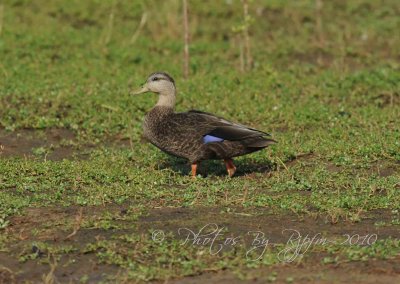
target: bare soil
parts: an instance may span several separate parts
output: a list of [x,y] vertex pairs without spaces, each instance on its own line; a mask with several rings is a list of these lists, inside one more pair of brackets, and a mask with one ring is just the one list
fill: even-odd
[[67,158],[71,158],[80,152],[74,144],[76,141],[75,135],[72,131],[65,129],[51,129],[42,131],[31,129],[24,129],[11,132],[0,128],[0,157],[7,157],[32,158],[39,155],[35,155],[35,149],[42,148],[47,151],[41,155],[46,157],[49,160],[61,160]]
[[43,158],[47,160],[59,161],[65,159],[87,159],[94,148],[101,146],[124,147],[129,147],[130,143],[129,139],[118,137],[109,137],[97,144],[100,145],[92,144],[81,144],[78,140],[74,132],[70,130],[62,128],[55,128],[42,130],[32,129],[22,129],[14,131],[8,131],[0,127],[0,157],[9,158],[13,157],[20,158],[26,158],[30,159],[35,158]]
[[[283,230],[294,229],[304,235],[312,236],[319,233],[329,239],[340,237],[346,234],[377,234],[378,239],[393,238],[400,238],[399,226],[374,226],[377,221],[391,221],[390,211],[376,211],[364,216],[361,221],[356,223],[344,220],[333,225],[326,216],[299,216],[295,214],[272,213],[264,209],[235,209],[226,213],[223,208],[172,208],[154,209],[134,222],[132,229],[100,229],[82,228],[71,238],[66,237],[71,233],[77,214],[82,210],[82,219],[95,219],[107,212],[117,216],[123,216],[131,205],[127,204],[122,206],[113,205],[96,207],[28,208],[23,215],[13,217],[5,233],[17,236],[13,243],[8,245],[9,252],[0,252],[0,283],[19,283],[25,281],[40,282],[50,271],[49,263],[42,263],[48,256],[32,243],[43,242],[50,244],[71,245],[80,248],[97,239],[107,239],[120,234],[150,234],[150,230],[163,230],[166,234],[170,232],[175,237],[183,240],[186,236],[178,233],[179,228],[187,228],[197,233],[205,225],[212,223],[225,228],[225,236],[246,236],[249,231],[262,231],[272,243],[286,243],[289,236]],[[365,262],[347,262],[332,264],[321,264],[322,256],[310,254],[303,262],[282,263],[261,269],[254,269],[244,278],[227,271],[209,272],[200,275],[178,279],[171,279],[169,283],[264,283],[269,279],[274,279],[275,283],[287,283],[293,279],[295,283],[395,283],[400,280],[400,258],[384,260],[369,260]],[[106,274],[117,274],[121,269],[114,265],[99,264],[96,255],[91,253],[85,254],[78,251],[61,257],[54,272],[56,279],[61,283],[76,282],[86,274],[91,284],[105,279]],[[39,253],[40,257],[34,260],[19,261],[19,256],[26,254],[28,250]]]
[[276,283],[280,284],[295,283],[322,283],[331,284],[335,283],[376,284],[399,283],[400,279],[400,256],[395,259],[382,261],[376,260],[372,260],[364,262],[354,262],[342,263],[338,265],[323,265],[316,261],[310,260],[299,265],[291,264],[283,264],[251,271],[251,277],[246,277],[239,280],[238,276],[231,272],[227,271],[221,271],[210,273],[204,273],[202,275],[169,281],[169,283],[180,284],[211,283],[220,283],[224,284],[241,283]]

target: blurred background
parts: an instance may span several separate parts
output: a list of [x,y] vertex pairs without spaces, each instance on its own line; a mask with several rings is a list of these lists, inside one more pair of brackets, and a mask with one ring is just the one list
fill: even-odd
[[[59,0],[47,1],[8,0],[1,3],[0,63],[0,125],[8,129],[25,127],[32,128],[63,127],[95,135],[126,132],[133,116],[133,133],[139,128],[142,114],[153,105],[154,101],[145,96],[133,99],[126,94],[144,81],[148,74],[158,70],[167,71],[175,78],[180,92],[178,104],[183,109],[195,107],[242,120],[269,128],[271,123],[278,129],[296,127],[296,117],[282,117],[282,113],[292,112],[293,105],[297,104],[305,110],[334,101],[333,108],[344,112],[346,98],[352,97],[352,106],[364,103],[383,104],[398,99],[398,91],[393,97],[393,89],[397,89],[398,70],[400,55],[398,34],[400,6],[397,0],[374,1],[366,0],[341,1],[308,0],[288,1],[269,0],[249,1],[232,0],[216,1],[188,1],[190,42],[189,80],[183,81],[183,59],[184,35],[182,5],[181,0],[149,1],[98,0],[72,1]],[[246,116],[242,116],[240,108],[245,105]]]

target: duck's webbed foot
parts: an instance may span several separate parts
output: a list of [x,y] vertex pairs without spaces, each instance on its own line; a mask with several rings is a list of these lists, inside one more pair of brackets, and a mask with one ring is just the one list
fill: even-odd
[[235,174],[236,170],[236,168],[234,164],[233,165],[233,160],[231,159],[224,159],[224,162],[226,166],[227,171],[230,177],[231,177]]
[[197,172],[198,163],[196,162],[194,163],[192,163],[191,166],[191,174],[192,178],[196,178]]

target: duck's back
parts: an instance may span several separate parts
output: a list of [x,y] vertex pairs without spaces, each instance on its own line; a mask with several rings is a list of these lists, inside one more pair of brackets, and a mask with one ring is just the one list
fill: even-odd
[[223,159],[243,155],[252,152],[260,150],[275,142],[271,139],[263,138],[269,134],[245,126],[240,124],[234,123],[208,113],[197,111],[192,111],[181,113],[174,113],[173,109],[157,106],[146,115],[144,123],[144,135],[150,142],[162,150],[170,154],[180,157],[186,158],[192,161],[197,161],[209,159]]

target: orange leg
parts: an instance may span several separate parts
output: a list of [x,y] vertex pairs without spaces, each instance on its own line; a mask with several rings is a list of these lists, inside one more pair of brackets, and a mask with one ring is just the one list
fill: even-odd
[[226,166],[227,171],[230,177],[231,177],[235,174],[236,170],[236,168],[234,164],[233,165],[233,160],[231,159],[224,159],[224,162]]
[[197,167],[198,165],[197,163],[193,163],[191,166],[191,172],[192,178],[196,178]]

